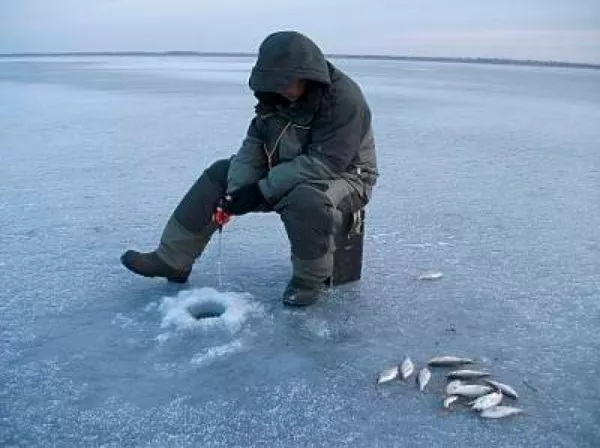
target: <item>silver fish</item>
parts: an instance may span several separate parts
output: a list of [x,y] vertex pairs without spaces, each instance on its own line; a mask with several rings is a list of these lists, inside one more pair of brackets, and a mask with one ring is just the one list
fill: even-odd
[[443,367],[456,366],[466,364],[471,364],[475,362],[471,359],[454,356],[440,356],[432,358],[428,361],[428,365],[434,367]]
[[410,358],[408,356],[402,363],[400,369],[401,375],[404,380],[408,378],[413,374],[414,370],[414,365]]
[[447,397],[446,397],[443,402],[443,407],[447,409],[449,408],[451,404],[455,402],[459,397],[455,395],[451,395]]
[[448,373],[446,377],[453,379],[470,379],[486,377],[491,375],[490,373],[481,371],[464,369],[465,370],[456,370]]
[[431,374],[430,370],[426,367],[422,369],[421,369],[418,375],[417,379],[419,386],[420,391],[423,391],[430,380],[431,378]]
[[499,390],[505,395],[514,399],[518,399],[518,395],[516,391],[510,386],[506,384],[502,383],[489,379],[484,379],[484,381]]
[[472,409],[476,411],[482,411],[493,407],[499,405],[503,397],[502,392],[498,391],[480,397],[475,400],[472,405]]
[[453,395],[459,395],[467,397],[475,398],[484,395],[488,394],[494,390],[491,387],[487,386],[468,384],[463,384],[454,388]]
[[496,406],[491,408],[483,410],[480,414],[481,417],[487,418],[491,418],[495,419],[523,413],[523,410],[519,408],[508,406]]
[[418,276],[418,280],[435,280],[440,279],[444,276],[441,272],[433,271],[429,271],[431,272],[426,272]]
[[381,371],[378,376],[377,380],[377,384],[385,383],[391,381],[395,379],[399,376],[399,367],[400,366],[396,365],[394,366],[388,367]]
[[463,385],[462,381],[460,380],[454,380],[449,383],[446,387],[446,393],[449,395],[455,395],[458,388],[459,387]]

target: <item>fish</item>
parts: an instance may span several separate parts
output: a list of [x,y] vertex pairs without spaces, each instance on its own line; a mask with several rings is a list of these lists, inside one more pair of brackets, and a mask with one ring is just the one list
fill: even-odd
[[408,379],[413,373],[414,371],[414,365],[410,358],[406,357],[404,361],[402,363],[400,367],[400,369],[401,375],[404,380]]
[[449,408],[451,404],[455,402],[459,397],[455,395],[451,395],[447,397],[446,397],[443,402],[443,407],[447,409]]
[[432,358],[428,361],[428,365],[434,367],[445,367],[456,366],[466,364],[471,364],[475,362],[471,359],[454,356],[440,356]]
[[446,393],[449,395],[455,395],[457,388],[463,385],[462,381],[460,380],[454,380],[449,383],[446,387]]
[[481,417],[486,418],[491,418],[495,419],[523,413],[523,410],[519,408],[508,406],[496,406],[483,410],[480,414]]
[[465,370],[456,370],[448,373],[446,377],[453,379],[470,379],[486,377],[491,375],[490,373],[481,371],[464,369]]
[[463,384],[456,386],[453,390],[452,394],[457,395],[474,398],[484,395],[488,394],[493,391],[492,387],[488,386],[469,384]]
[[493,392],[478,398],[472,403],[472,409],[476,411],[482,411],[491,408],[500,404],[502,400],[503,396],[502,391],[496,391],[498,392]]
[[444,276],[441,272],[433,271],[429,271],[431,272],[426,272],[418,276],[418,280],[435,280],[440,279]]
[[499,390],[505,395],[509,397],[514,399],[518,399],[518,395],[516,391],[510,386],[506,384],[502,383],[489,379],[484,379],[484,381]]
[[399,367],[400,366],[396,365],[394,366],[388,367],[384,369],[378,374],[377,383],[378,384],[385,383],[391,381],[395,379],[399,376]]
[[424,367],[424,368],[420,370],[417,379],[419,386],[420,391],[423,391],[430,380],[431,378],[431,374],[430,370],[426,367]]

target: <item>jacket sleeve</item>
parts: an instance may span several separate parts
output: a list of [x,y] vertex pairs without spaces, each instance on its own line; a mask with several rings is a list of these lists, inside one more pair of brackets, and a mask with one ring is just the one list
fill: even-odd
[[268,168],[266,157],[263,149],[264,141],[257,122],[258,118],[255,117],[250,124],[245,137],[238,151],[232,158],[228,172],[227,179],[227,193],[230,193],[245,185],[255,183],[266,175]]
[[278,164],[270,170],[267,177],[259,181],[259,188],[269,203],[275,203],[292,189],[300,183],[315,180],[331,180],[340,178],[341,174],[346,171],[358,153],[368,117],[366,108],[355,98],[337,98],[331,110],[330,118],[318,117],[313,124],[312,139],[305,152],[288,162]]

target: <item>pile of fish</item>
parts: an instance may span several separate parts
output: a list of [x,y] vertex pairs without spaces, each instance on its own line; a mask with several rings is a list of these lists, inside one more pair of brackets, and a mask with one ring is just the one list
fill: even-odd
[[[501,404],[506,397],[514,400],[518,400],[518,394],[511,386],[491,379],[491,373],[483,371],[467,369],[449,371],[445,376],[448,382],[444,390],[443,409],[449,409],[461,403],[467,406],[473,411],[478,413],[480,417],[495,419],[523,413],[521,408]],[[416,376],[417,383],[420,391],[424,391],[433,376],[430,368],[447,367],[457,368],[469,364],[476,363],[472,359],[454,356],[438,356],[429,360],[426,366],[421,369]],[[401,364],[388,367],[380,372],[377,379],[377,385],[400,379],[407,381],[415,372],[415,365],[408,356]]]

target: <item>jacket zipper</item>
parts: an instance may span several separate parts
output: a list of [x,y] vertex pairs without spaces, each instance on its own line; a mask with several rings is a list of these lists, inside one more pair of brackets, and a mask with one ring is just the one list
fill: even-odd
[[277,149],[277,147],[285,133],[291,125],[293,121],[288,121],[286,125],[283,128],[276,140],[270,152],[265,142],[263,145],[263,149],[266,155],[268,164],[268,168],[270,171],[273,166],[272,163],[272,158],[274,154]]

